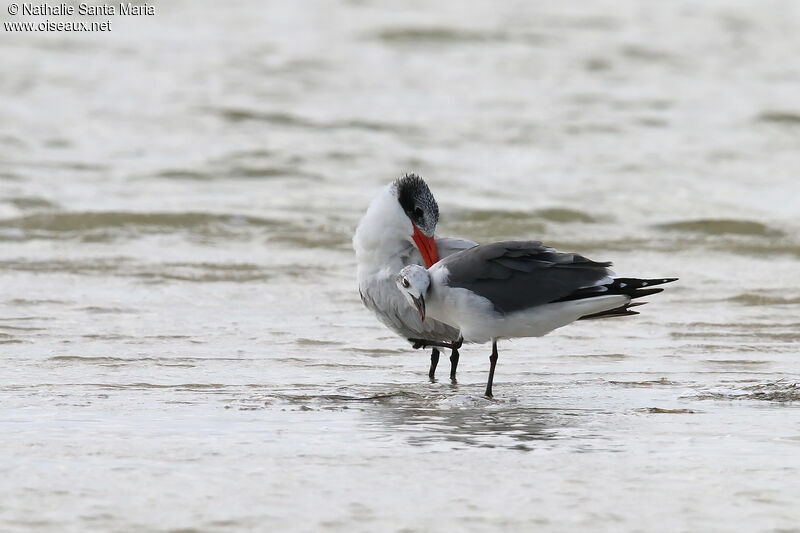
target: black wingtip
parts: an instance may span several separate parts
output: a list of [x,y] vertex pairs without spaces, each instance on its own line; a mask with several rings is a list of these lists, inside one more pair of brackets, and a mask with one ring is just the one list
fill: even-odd
[[589,320],[609,318],[628,316],[639,315],[639,311],[634,311],[628,308],[636,304],[632,304],[606,311],[583,316],[578,319],[581,320]]
[[663,292],[664,288],[654,288],[650,289],[638,289],[625,293],[632,299],[638,298],[642,297]]
[[[616,294],[628,296],[631,300],[662,292],[664,289],[660,287],[650,288],[654,286],[677,281],[679,278],[662,278],[650,279],[628,278],[615,278],[612,283],[603,286],[606,292],[597,292],[595,287],[590,288],[592,293],[584,289],[574,292],[570,299],[578,299],[575,297],[593,297]],[[613,309],[581,317],[580,320],[589,319],[606,318],[635,315],[640,313],[629,308],[643,305],[648,302],[629,302],[624,305]]]
[[645,288],[672,282],[677,281],[678,278],[655,278],[651,279],[631,278],[614,278],[613,282],[606,285],[606,286],[611,293],[626,294]]
[[665,289],[659,288],[650,288],[659,285],[679,280],[676,278],[656,278],[652,279],[630,278],[614,278],[612,282],[604,285],[596,285],[579,289],[565,297],[556,301],[566,301],[611,295],[625,295],[631,298],[638,298],[661,292]]

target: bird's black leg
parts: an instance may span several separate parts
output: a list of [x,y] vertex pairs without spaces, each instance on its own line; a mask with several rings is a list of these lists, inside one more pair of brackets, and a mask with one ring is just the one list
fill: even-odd
[[431,363],[429,373],[429,378],[431,382],[435,381],[435,372],[439,361],[440,353],[437,348],[433,348],[431,354]]
[[451,368],[450,371],[450,378],[453,383],[457,382],[456,381],[456,373],[458,365],[459,359],[459,355],[458,348],[452,348],[452,353],[450,357]]
[[463,337],[459,336],[457,340],[453,342],[434,341],[430,340],[411,338],[407,339],[413,344],[414,349],[429,347],[434,347],[431,357],[431,367],[429,373],[429,378],[433,380],[436,367],[437,367],[439,358],[439,352],[436,347],[447,348],[451,349],[452,353],[450,358],[451,366],[450,378],[454,383],[456,379],[456,374],[459,358],[459,349],[463,343]]
[[493,397],[492,390],[493,381],[494,373],[496,365],[498,358],[497,345],[496,340],[493,340],[492,353],[489,358],[490,362],[490,368],[488,380],[486,389],[485,394],[486,397],[491,398]]

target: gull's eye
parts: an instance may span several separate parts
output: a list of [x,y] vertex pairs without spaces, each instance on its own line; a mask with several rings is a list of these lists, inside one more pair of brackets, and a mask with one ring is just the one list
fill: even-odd
[[405,278],[403,278],[402,281],[402,285],[406,288],[408,288],[410,285],[409,281]]
[[424,214],[422,209],[420,207],[416,207],[414,210],[414,213],[415,217],[420,218],[422,218],[423,214]]

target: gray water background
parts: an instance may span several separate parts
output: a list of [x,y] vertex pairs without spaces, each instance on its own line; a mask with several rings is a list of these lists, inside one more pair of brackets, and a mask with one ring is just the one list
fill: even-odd
[[[406,2],[371,1],[159,2],[153,17],[113,17],[112,33],[0,33],[0,529],[7,531],[800,531],[800,360],[800,185],[800,3],[785,1]],[[440,234],[479,239],[532,238],[600,260],[613,260],[619,275],[680,276],[665,293],[652,297],[639,318],[573,324],[544,338],[501,342],[494,402],[481,397],[488,368],[488,345],[463,349],[458,384],[427,382],[428,353],[411,349],[379,324],[359,303],[350,238],[362,212],[382,185],[410,170],[425,176],[441,206]]]

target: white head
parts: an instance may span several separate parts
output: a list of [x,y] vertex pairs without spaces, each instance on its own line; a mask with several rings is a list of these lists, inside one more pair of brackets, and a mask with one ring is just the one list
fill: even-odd
[[377,253],[376,261],[381,262],[385,255],[392,255],[407,242],[412,242],[419,250],[426,265],[430,266],[439,260],[438,251],[433,237],[439,216],[438,206],[430,190],[424,180],[415,174],[407,174],[387,186],[372,202],[357,229],[353,242],[357,255]]
[[398,288],[405,297],[409,303],[419,311],[421,319],[424,321],[425,317],[425,301],[424,297],[428,290],[431,280],[428,271],[423,267],[419,265],[408,265],[401,270],[396,278],[396,284]]

